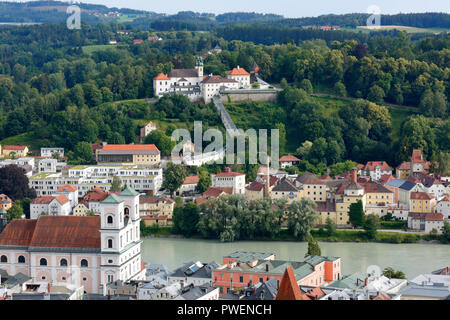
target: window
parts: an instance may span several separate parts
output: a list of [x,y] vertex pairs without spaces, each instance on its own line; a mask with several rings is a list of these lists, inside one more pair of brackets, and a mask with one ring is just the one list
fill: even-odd
[[0,259],[0,262],[3,263],[7,263],[8,261],[8,259],[6,255],[2,255]]
[[21,256],[18,257],[18,263],[25,263],[26,261],[25,262],[25,257],[21,255]]
[[47,260],[45,258],[41,258],[40,261],[40,266],[47,266]]
[[113,248],[113,240],[112,239],[108,239],[108,248]]
[[62,281],[65,281],[66,279],[66,277],[62,277]]
[[61,259],[60,262],[60,266],[65,267],[69,264],[68,263],[66,259]]
[[81,262],[81,267],[88,267],[88,261],[86,259],[82,259]]
[[108,216],[107,219],[107,223],[109,224],[113,224],[113,217],[112,216]]

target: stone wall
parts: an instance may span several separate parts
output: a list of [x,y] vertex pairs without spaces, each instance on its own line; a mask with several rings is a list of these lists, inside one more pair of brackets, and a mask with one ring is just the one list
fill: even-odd
[[277,91],[255,91],[249,90],[243,91],[243,90],[239,92],[221,92],[221,101],[224,103],[233,103],[249,101],[277,102]]

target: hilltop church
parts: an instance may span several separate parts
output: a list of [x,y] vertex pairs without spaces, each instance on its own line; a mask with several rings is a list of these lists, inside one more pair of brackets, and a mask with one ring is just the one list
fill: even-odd
[[249,89],[251,84],[250,75],[245,69],[238,66],[228,73],[226,78],[216,75],[212,75],[204,76],[203,61],[201,57],[196,57],[195,69],[173,69],[167,75],[162,73],[158,74],[153,80],[154,93],[156,97],[161,97],[166,94],[181,94],[185,95],[192,101],[202,100],[206,103],[210,103],[215,95],[219,94],[220,90],[228,90]]

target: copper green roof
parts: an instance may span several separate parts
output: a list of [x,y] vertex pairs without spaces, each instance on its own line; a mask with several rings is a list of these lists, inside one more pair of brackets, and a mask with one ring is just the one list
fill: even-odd
[[122,196],[135,196],[139,195],[139,193],[133,189],[127,186],[126,187],[119,195]]
[[112,204],[116,203],[116,204],[124,202],[117,196],[118,195],[112,194],[110,195],[106,198],[106,199],[101,202],[104,203],[114,203]]
[[0,214],[6,214],[7,213],[6,209],[2,207],[0,210]]

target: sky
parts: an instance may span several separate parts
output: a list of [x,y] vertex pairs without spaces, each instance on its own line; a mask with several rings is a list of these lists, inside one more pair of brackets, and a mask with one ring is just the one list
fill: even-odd
[[359,12],[364,14],[370,6],[376,6],[380,8],[382,14],[390,14],[416,12],[443,12],[450,13],[450,1],[446,0],[332,0],[225,0],[81,0],[85,3],[101,4],[111,7],[139,9],[161,13],[167,13],[171,14],[181,11],[189,11],[215,13],[234,12],[247,12],[274,13],[283,15],[286,17],[309,17],[332,13],[338,14]]

